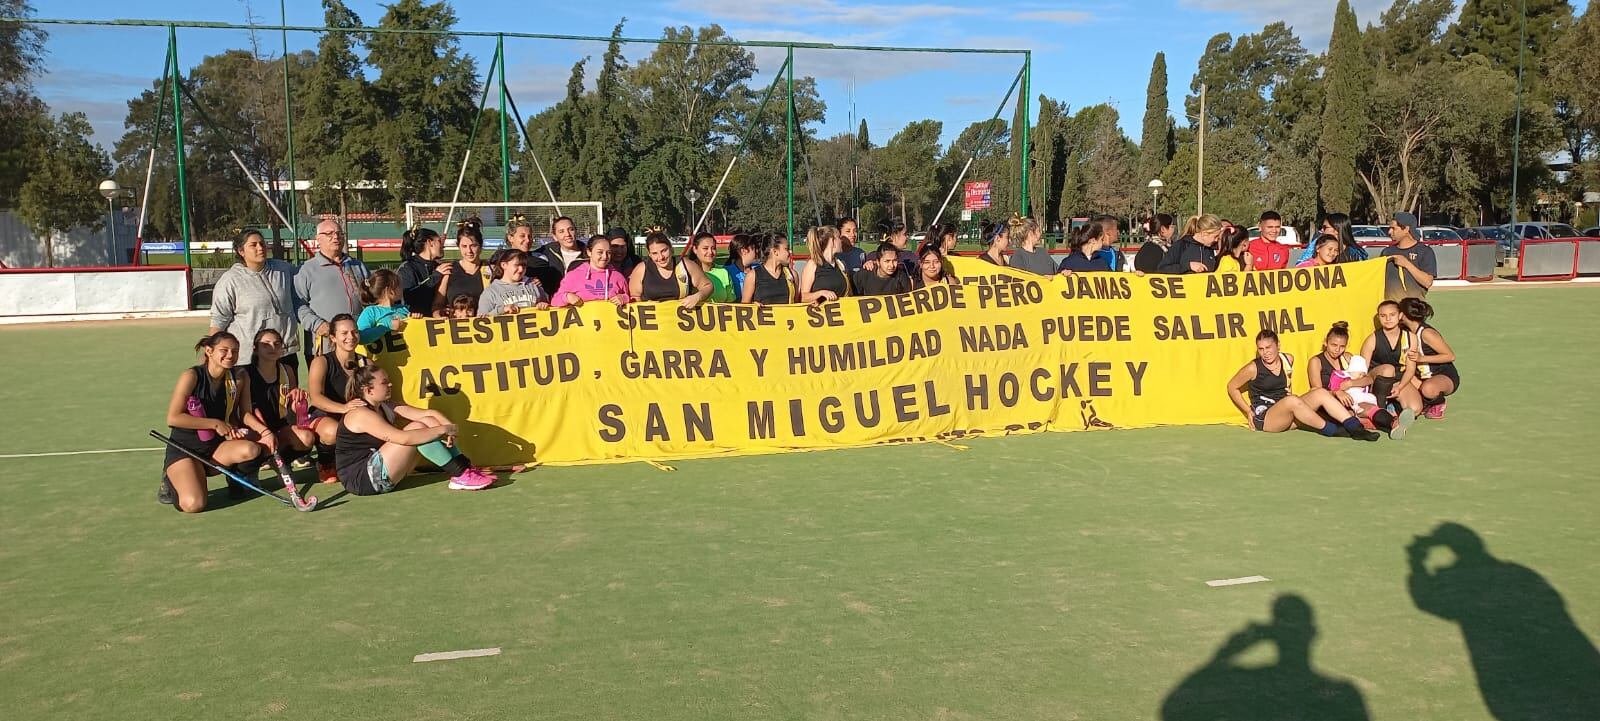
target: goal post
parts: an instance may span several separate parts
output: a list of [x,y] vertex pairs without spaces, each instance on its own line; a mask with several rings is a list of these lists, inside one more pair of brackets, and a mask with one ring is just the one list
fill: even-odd
[[527,202],[408,202],[405,206],[405,221],[407,229],[422,226],[435,228],[445,237],[447,246],[454,246],[455,224],[469,217],[476,216],[482,221],[486,248],[495,249],[503,246],[507,225],[519,215],[531,225],[536,244],[551,239],[552,222],[559,217],[566,216],[573,220],[580,243],[592,235],[604,233],[606,229],[603,204],[597,201]]

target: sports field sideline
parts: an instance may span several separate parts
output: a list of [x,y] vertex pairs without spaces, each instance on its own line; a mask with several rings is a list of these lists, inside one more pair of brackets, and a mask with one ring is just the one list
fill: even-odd
[[[1423,421],[1405,442],[1354,443],[1305,433],[1251,434],[1241,426],[1045,434],[919,445],[675,463],[675,473],[634,464],[525,471],[483,494],[446,492],[439,476],[424,476],[381,498],[340,498],[307,515],[258,499],[187,517],[155,502],[160,452],[0,458],[0,701],[6,719],[332,718],[595,718],[1158,719],[1168,695],[1250,622],[1267,623],[1274,598],[1294,593],[1311,606],[1318,635],[1309,655],[1314,672],[1353,683],[1372,719],[1489,720],[1485,699],[1517,686],[1526,712],[1574,687],[1600,688],[1600,671],[1581,654],[1535,653],[1505,670],[1526,676],[1480,679],[1459,627],[1416,609],[1407,591],[1406,544],[1447,520],[1477,531],[1495,557],[1531,568],[1555,589],[1590,646],[1600,635],[1599,385],[1600,287],[1435,292],[1437,324],[1458,352],[1464,383],[1442,422]],[[0,455],[151,447],[172,386],[204,319],[0,328]],[[1262,717],[1245,709],[1289,707],[1318,687],[1288,665],[1274,672],[1217,674],[1210,703],[1168,718]],[[1554,619],[1550,605],[1510,597],[1503,586],[1476,619],[1507,631],[1502,642],[1535,644]],[[499,655],[414,664],[417,654],[489,648]],[[1249,667],[1276,663],[1270,642],[1241,656]],[[1270,580],[1211,588],[1206,582],[1260,575]]]

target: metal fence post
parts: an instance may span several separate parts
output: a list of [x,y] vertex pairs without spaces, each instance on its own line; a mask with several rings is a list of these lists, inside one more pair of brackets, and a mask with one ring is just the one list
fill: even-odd
[[175,159],[180,211],[179,224],[184,247],[184,264],[192,269],[192,248],[191,229],[189,223],[189,196],[186,180],[186,161],[180,89],[182,77],[177,51],[176,27],[169,23],[168,28],[169,56],[171,60],[172,85],[171,92],[173,104]]

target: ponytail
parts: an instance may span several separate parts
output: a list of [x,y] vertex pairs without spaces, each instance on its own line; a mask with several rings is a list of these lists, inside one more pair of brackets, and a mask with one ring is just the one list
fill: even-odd
[[344,397],[347,402],[359,398],[359,392],[363,389],[369,387],[377,374],[383,372],[383,368],[375,363],[365,362],[365,358],[359,355],[345,366],[347,379],[344,391]]
[[[817,226],[808,230],[806,238],[808,252],[814,262],[822,262],[826,250],[831,246],[835,246],[839,237],[838,230],[832,226]],[[903,231],[906,226],[897,223],[890,227]]]
[[397,293],[401,290],[401,282],[398,275],[394,271],[387,269],[380,269],[373,272],[366,282],[360,286],[361,299],[364,305],[375,305],[385,298],[391,290]]
[[1200,214],[1192,216],[1186,221],[1182,235],[1191,236],[1201,232],[1208,232],[1220,230],[1222,226],[1221,220],[1216,215],[1210,214]]
[[1414,322],[1421,323],[1425,322],[1433,316],[1434,312],[1430,304],[1420,298],[1408,297],[1399,301],[1398,306],[1401,313],[1408,319]]
[[421,225],[408,230],[403,234],[400,255],[402,260],[408,260],[419,255],[427,243],[439,237],[438,233]]
[[195,345],[193,350],[197,353],[211,349],[223,341],[230,340],[237,344],[239,343],[237,337],[226,331],[218,331],[216,333],[202,337]]

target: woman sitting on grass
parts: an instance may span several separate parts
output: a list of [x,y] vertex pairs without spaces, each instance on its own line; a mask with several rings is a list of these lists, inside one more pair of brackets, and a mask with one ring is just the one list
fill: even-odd
[[1409,297],[1400,301],[1399,305],[1405,327],[1416,341],[1407,352],[1407,363],[1416,370],[1414,381],[1423,413],[1428,419],[1443,419],[1447,397],[1459,389],[1460,377],[1454,364],[1455,354],[1440,332],[1428,323],[1434,313],[1430,304],[1419,298]]
[[295,364],[283,362],[284,340],[276,329],[266,328],[256,334],[253,344],[253,361],[243,369],[248,380],[242,404],[242,412],[259,420],[271,433],[286,462],[292,461],[309,453],[316,439],[315,434],[300,423],[309,423],[309,418],[301,418],[300,411],[308,411],[308,395],[299,386]]
[[[220,331],[202,338],[196,345],[195,351],[204,355],[203,362],[184,371],[177,381],[166,412],[170,438],[178,445],[221,466],[236,466],[258,460],[276,448],[271,432],[255,417],[242,414],[242,389],[235,366],[240,344],[231,333]],[[198,513],[206,508],[208,468],[179,450],[168,447],[163,462],[164,473],[158,499],[163,504],[174,504],[185,513]],[[247,428],[261,434],[263,443],[246,440]]]
[[[1373,421],[1378,428],[1387,428],[1391,439],[1400,440],[1406,436],[1411,425],[1422,410],[1422,399],[1415,382],[1416,364],[1408,360],[1414,337],[1405,328],[1400,302],[1385,300],[1377,308],[1378,329],[1364,341],[1361,353],[1371,371],[1363,378],[1352,383],[1356,386],[1370,386],[1373,394],[1384,407],[1374,414]],[[1397,414],[1390,408],[1398,406]]]
[[[1253,430],[1274,433],[1286,431],[1298,427],[1318,431],[1326,436],[1336,436],[1342,430],[1355,440],[1376,441],[1380,435],[1367,429],[1326,389],[1314,389],[1300,397],[1289,392],[1293,368],[1293,357],[1280,352],[1277,334],[1266,328],[1256,336],[1256,357],[1242,368],[1228,381],[1227,392]],[[1248,402],[1242,391],[1247,389],[1249,396]]]
[[371,362],[356,352],[358,341],[356,322],[350,314],[339,314],[330,321],[330,332],[334,350],[313,357],[308,372],[308,392],[312,418],[310,427],[316,438],[318,475],[321,483],[337,482],[334,449],[340,418],[353,408],[363,405],[359,398],[346,397],[349,378],[360,368]]
[[595,235],[588,240],[588,261],[566,272],[551,305],[558,307],[579,306],[588,301],[603,300],[622,307],[631,301],[627,280],[621,273],[610,267],[613,246],[605,236]]
[[456,426],[440,413],[390,402],[391,384],[384,370],[375,364],[360,368],[349,380],[348,393],[363,404],[351,409],[339,423],[336,440],[338,477],[346,490],[355,495],[374,495],[392,490],[402,480],[425,458],[451,476],[449,488],[455,490],[480,490],[493,484],[496,478],[487,471],[477,468],[455,447]]

